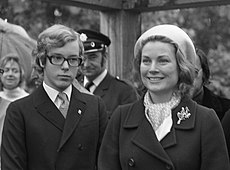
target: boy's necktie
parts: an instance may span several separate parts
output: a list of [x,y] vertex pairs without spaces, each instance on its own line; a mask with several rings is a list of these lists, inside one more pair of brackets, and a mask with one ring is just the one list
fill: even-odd
[[61,99],[61,104],[59,108],[59,109],[64,117],[66,118],[67,113],[69,105],[69,101],[67,95],[64,93],[59,93],[57,97],[59,98],[60,101]]

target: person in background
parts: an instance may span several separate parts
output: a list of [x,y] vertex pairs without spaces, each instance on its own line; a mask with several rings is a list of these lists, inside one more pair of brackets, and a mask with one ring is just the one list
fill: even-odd
[[2,91],[0,91],[0,97],[1,97],[10,101],[12,101],[11,102],[29,95],[29,93],[24,90],[25,81],[24,72],[22,65],[20,62],[19,57],[15,54],[11,53],[4,56],[2,57],[0,61],[0,67],[4,69],[4,73],[2,74],[0,83],[0,87]]
[[155,169],[160,170],[170,169],[175,170],[229,170],[230,168],[228,155],[222,127],[214,110],[200,105],[193,101],[190,96],[190,90],[193,85],[195,74],[195,66],[196,52],[192,41],[186,33],[178,27],[173,25],[163,24],[151,28],[142,34],[137,41],[134,48],[134,67],[139,72],[143,85],[147,89],[145,94],[142,99],[134,103],[120,106],[114,112],[107,126],[102,143],[99,154],[98,164],[99,170],[126,170],[130,169],[141,170],[151,170]]
[[199,104],[200,104],[209,108],[210,108],[214,109],[216,113],[220,120],[222,119],[225,113],[229,108],[230,110],[230,100],[226,98],[219,96],[215,94],[210,90],[208,89],[207,85],[209,85],[210,81],[209,82],[210,76],[210,70],[208,62],[208,59],[206,55],[201,49],[197,48],[196,49],[197,59],[195,64],[196,66],[196,77],[194,83],[194,87],[191,93],[192,93],[193,99],[195,101]]
[[[11,102],[1,97],[0,98],[0,143],[1,145],[2,137],[2,131],[5,117],[6,111],[7,108],[10,103]],[[4,69],[0,68],[0,78],[4,72]],[[0,164],[0,170],[1,168],[1,162]]]
[[90,30],[83,29],[78,31],[82,37],[85,50],[84,56],[84,60],[81,66],[81,72],[84,79],[78,78],[79,82],[83,82],[83,85],[92,93],[101,97],[106,105],[107,112],[109,119],[114,109],[119,105],[125,104],[133,102],[137,100],[137,93],[133,87],[124,81],[112,76],[106,68],[107,55],[107,51],[106,51],[109,46],[111,42],[109,38],[105,35],[101,33]]
[[33,93],[26,97],[11,103],[8,107],[4,124],[2,137],[1,154],[2,169],[7,170],[95,170],[97,163],[97,156],[101,142],[108,119],[103,101],[98,97],[81,92],[75,88],[72,84],[77,74],[78,68],[82,61],[82,57],[84,50],[82,42],[80,41],[79,34],[72,29],[63,25],[56,24],[50,27],[39,34],[37,42],[36,54],[44,74],[44,78],[43,82]]

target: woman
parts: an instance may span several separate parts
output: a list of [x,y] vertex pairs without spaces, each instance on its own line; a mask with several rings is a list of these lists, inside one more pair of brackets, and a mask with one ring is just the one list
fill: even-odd
[[[2,133],[4,121],[6,112],[6,108],[7,110],[9,103],[10,105],[10,101],[7,100],[0,97],[0,143],[1,145],[2,137]],[[0,70],[0,77],[1,77],[4,71],[1,67]],[[1,168],[1,160],[0,162],[0,170]]]
[[4,69],[4,72],[1,78],[1,88],[0,97],[1,97],[10,101],[12,101],[11,102],[26,96],[29,95],[22,87],[22,86],[24,82],[24,73],[22,65],[19,60],[18,56],[16,54],[12,54],[12,53],[3,57],[0,62],[0,67]]
[[227,151],[222,128],[214,111],[198,104],[192,101],[189,96],[190,90],[193,84],[195,73],[194,65],[196,58],[194,46],[191,40],[185,32],[176,26],[170,25],[160,25],[152,28],[144,33],[137,41],[134,48],[135,66],[139,72],[143,84],[147,90],[143,98],[135,103],[118,107],[114,113],[107,127],[101,147],[98,162],[99,170],[126,170],[130,169],[141,170],[163,170],[167,169],[178,170],[226,170],[230,169]]

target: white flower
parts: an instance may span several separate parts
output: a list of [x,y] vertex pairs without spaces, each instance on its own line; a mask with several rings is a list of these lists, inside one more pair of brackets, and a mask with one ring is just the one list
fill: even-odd
[[83,42],[85,42],[87,39],[88,38],[86,34],[82,33],[80,35],[80,40]]

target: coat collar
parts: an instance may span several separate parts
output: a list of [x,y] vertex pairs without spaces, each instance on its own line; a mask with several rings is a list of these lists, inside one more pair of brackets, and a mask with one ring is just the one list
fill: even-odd
[[[190,99],[186,97],[183,97],[179,105],[175,108],[172,111],[173,127],[177,129],[190,129],[194,127],[195,123],[196,107],[196,103]],[[145,110],[143,103],[143,97],[142,99],[134,103],[132,109],[128,114],[124,123],[124,128],[135,127],[139,126],[141,121],[145,118],[144,112]],[[177,124],[178,118],[177,113],[180,112],[181,112],[183,106],[184,108],[187,106],[189,108],[191,115],[188,119],[184,120],[182,120],[180,124]]]
[[[177,143],[177,137],[176,133],[180,130],[184,130],[193,129],[195,125],[196,109],[196,103],[191,100],[187,98],[183,98],[179,105],[174,109],[173,108],[172,113],[173,125],[171,131],[159,142],[150,124],[146,118],[145,119],[143,100],[144,99],[140,100],[133,104],[124,122],[123,127],[123,128],[136,129],[136,131],[134,137],[132,138],[132,142],[147,152],[168,164],[172,165],[173,167],[173,164],[165,151],[167,148],[175,146]],[[190,111],[191,115],[188,119],[182,120],[180,124],[177,124],[178,118],[177,113],[181,111],[182,107],[186,107],[186,105],[189,109],[189,113]]]
[[58,109],[54,104],[49,98],[44,89],[41,85],[35,93],[34,98],[35,108],[37,108],[38,112],[57,128],[62,131],[62,136],[60,142],[59,148],[58,150],[62,147],[74,131],[77,126],[77,125],[84,114],[86,107],[85,101],[83,95],[77,89],[73,87],[71,98],[67,115],[66,119],[65,120]]
[[95,90],[93,93],[100,96],[101,97],[105,95],[106,91],[107,90],[108,90],[111,83],[111,81],[113,78],[108,72],[105,77]]
[[32,95],[33,95],[33,102],[35,106],[35,110],[36,108],[39,114],[40,113],[44,118],[55,126],[60,130],[62,131],[63,129],[65,120],[58,109],[48,96],[43,87],[44,86],[39,86],[38,89],[36,89]]

